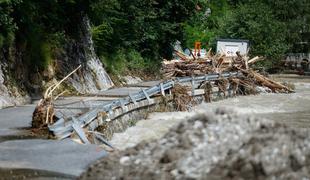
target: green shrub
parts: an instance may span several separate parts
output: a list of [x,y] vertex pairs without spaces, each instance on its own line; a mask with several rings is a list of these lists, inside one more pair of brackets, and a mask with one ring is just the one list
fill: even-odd
[[100,57],[104,64],[108,73],[111,73],[117,75],[122,74],[125,72],[126,68],[126,56],[123,49],[120,49],[111,55],[103,56]]
[[158,61],[146,58],[143,58],[140,53],[135,50],[130,50],[120,49],[111,55],[107,56],[101,56],[100,58],[104,64],[106,69],[108,73],[111,73],[115,75],[124,75],[127,73],[137,73],[141,72],[148,73],[154,73],[160,70],[159,69],[155,67],[160,67],[160,62]]
[[145,60],[143,58],[140,53],[134,50],[130,50],[127,54],[127,60],[128,66],[127,66],[129,70],[141,70],[145,69],[145,64],[146,66]]

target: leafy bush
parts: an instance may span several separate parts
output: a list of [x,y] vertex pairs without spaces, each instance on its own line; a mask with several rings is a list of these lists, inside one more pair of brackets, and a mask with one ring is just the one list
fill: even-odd
[[127,66],[129,70],[144,70],[146,65],[146,63],[144,59],[143,58],[140,53],[134,50],[130,50],[127,54],[127,56],[128,66]]
[[122,49],[120,49],[113,54],[108,56],[102,56],[100,57],[103,62],[104,63],[108,73],[111,73],[116,75],[124,73],[126,69],[126,58],[125,51]]
[[140,53],[135,50],[127,50],[121,49],[112,55],[108,56],[101,56],[101,59],[105,65],[108,72],[117,75],[124,75],[128,73],[130,74],[134,74],[138,75],[140,73],[155,73],[159,71],[159,68],[154,68],[156,67],[160,67],[160,63],[159,61],[155,61],[147,58],[143,58]]

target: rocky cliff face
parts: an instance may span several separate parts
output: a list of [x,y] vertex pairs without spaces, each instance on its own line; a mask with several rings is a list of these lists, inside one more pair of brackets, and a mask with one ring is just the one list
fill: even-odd
[[6,71],[7,67],[8,66],[4,63],[0,63],[0,109],[6,107],[20,105],[31,102],[30,101],[30,98],[26,93],[21,91],[22,90],[12,83],[10,84],[9,80],[10,80],[8,76],[6,76],[4,72]]
[[76,40],[70,40],[65,47],[65,52],[60,57],[57,64],[60,64],[60,71],[69,73],[69,71],[73,70],[80,64],[82,64],[82,68],[75,74],[69,78],[69,81],[74,88],[80,93],[84,94],[91,93],[96,93],[102,90],[106,90],[114,85],[108,74],[106,72],[101,61],[96,55],[90,31],[90,26],[88,17],[82,17],[79,35],[79,38]]

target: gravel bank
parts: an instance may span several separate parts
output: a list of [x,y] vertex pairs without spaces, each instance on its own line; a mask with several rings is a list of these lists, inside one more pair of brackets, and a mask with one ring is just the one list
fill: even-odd
[[310,132],[306,129],[298,129],[281,124],[265,120],[238,114],[231,110],[222,108],[212,112],[208,112],[198,113],[174,126],[164,137],[159,140],[148,142],[143,142],[132,148],[117,152],[112,153],[107,157],[93,164],[79,179],[271,179],[275,178],[288,179],[306,179],[310,177]]

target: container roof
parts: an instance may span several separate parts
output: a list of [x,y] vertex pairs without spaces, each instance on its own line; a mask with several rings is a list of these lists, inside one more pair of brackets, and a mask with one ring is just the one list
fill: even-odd
[[215,41],[219,41],[232,42],[245,42],[249,43],[249,40],[243,39],[218,39]]

